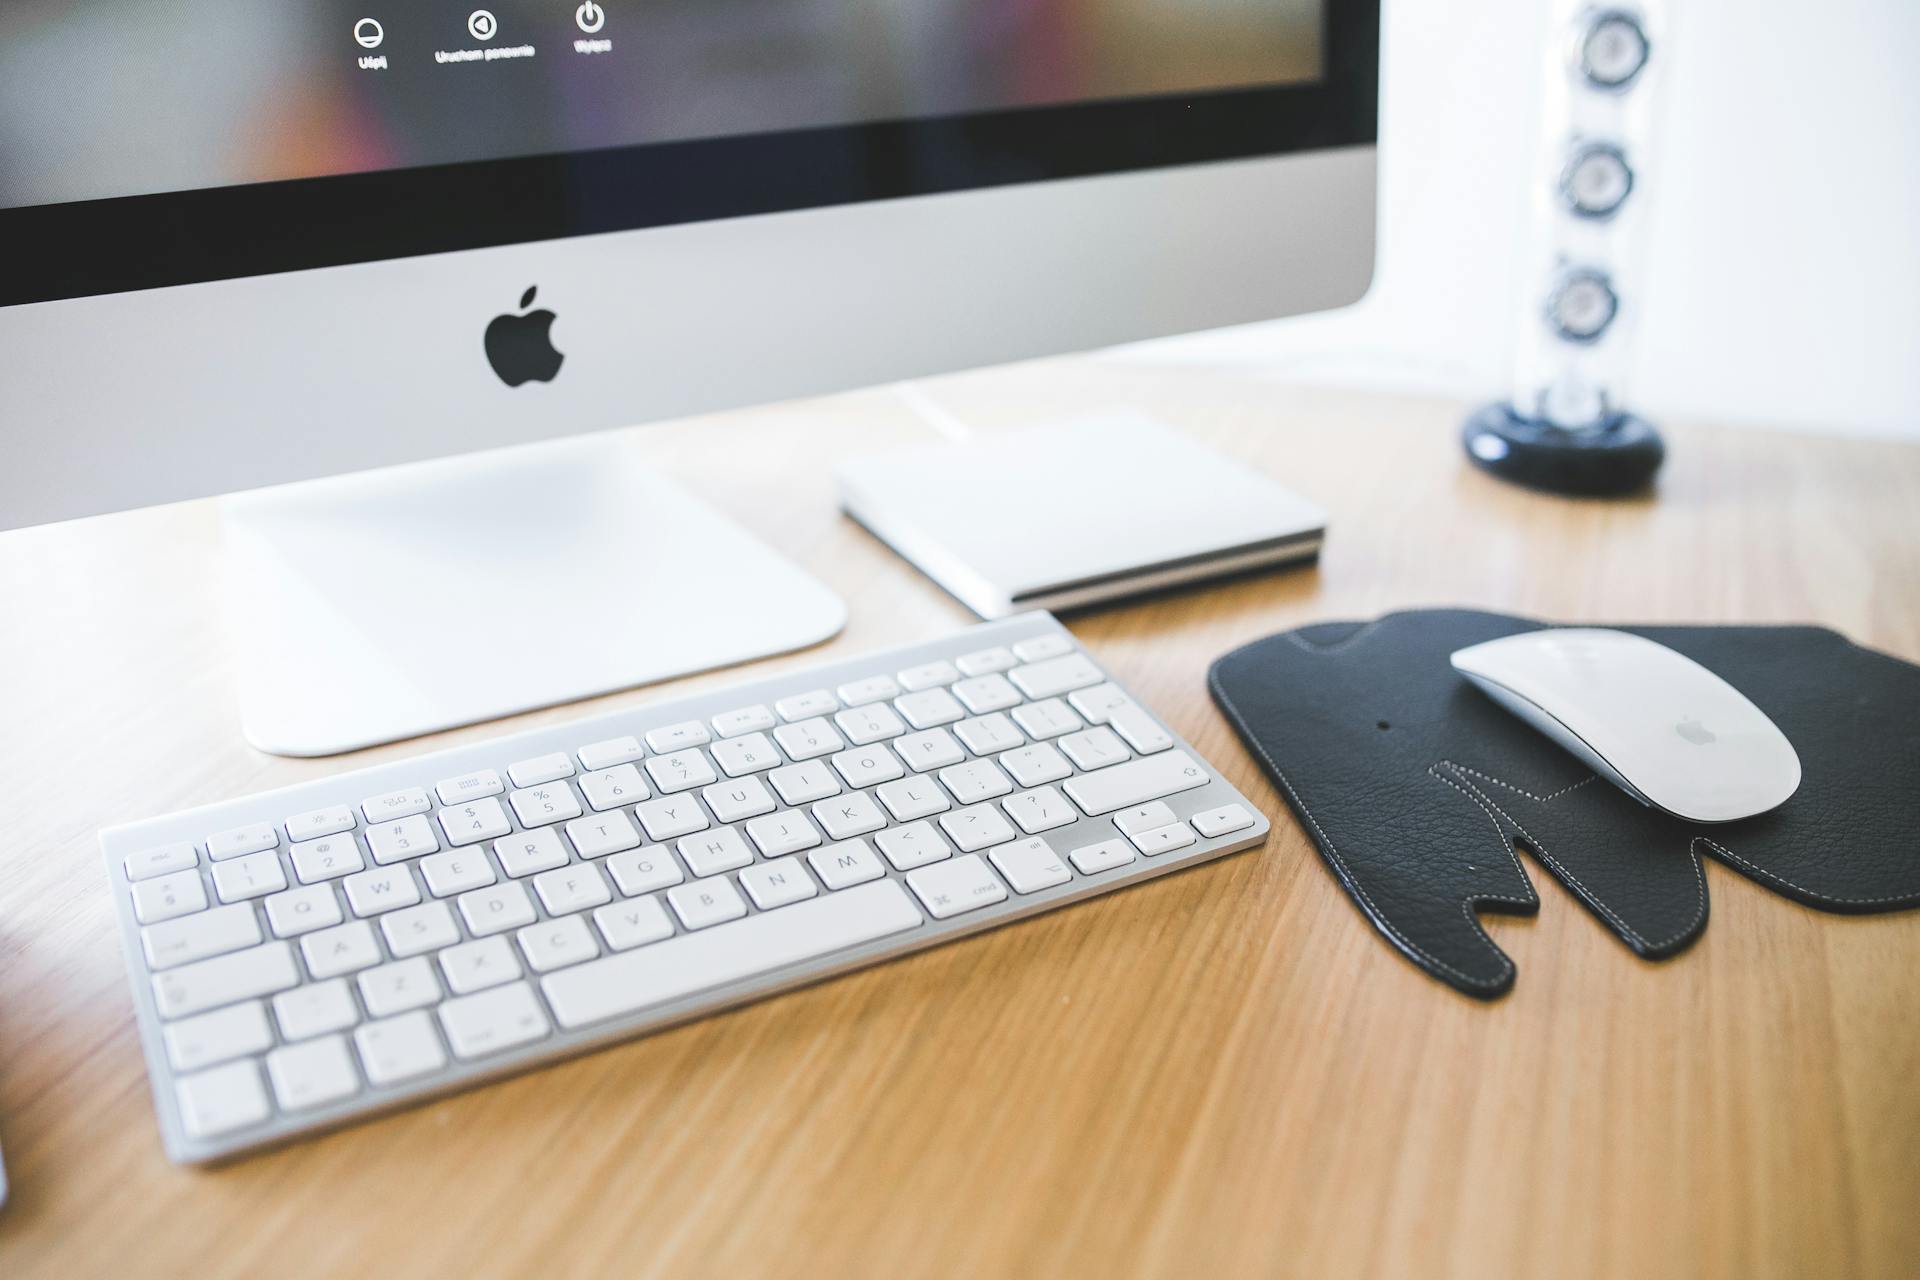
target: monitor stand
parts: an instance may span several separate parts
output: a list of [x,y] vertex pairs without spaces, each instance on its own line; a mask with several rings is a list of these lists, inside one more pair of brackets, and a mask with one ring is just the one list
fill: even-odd
[[229,616],[245,737],[260,750],[286,756],[328,756],[805,647],[836,635],[847,617],[840,598],[737,525],[640,463],[632,442],[604,434],[233,495],[223,500]]

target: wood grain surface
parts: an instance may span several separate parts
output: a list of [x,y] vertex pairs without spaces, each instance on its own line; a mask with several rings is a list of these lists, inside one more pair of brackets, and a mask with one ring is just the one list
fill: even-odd
[[[1520,969],[1512,995],[1483,1005],[1426,978],[1392,952],[1344,896],[1204,693],[1206,665],[1227,648],[1281,628],[1420,605],[1470,605],[1567,620],[1817,622],[1908,659],[1920,658],[1920,447],[1669,424],[1672,458],[1655,497],[1616,503],[1567,502],[1503,487],[1458,460],[1459,404],[1290,388],[1250,371],[1157,368],[1113,359],[1047,362],[922,384],[983,436],[1113,404],[1143,408],[1325,504],[1333,531],[1319,567],[1196,589],[1068,618],[1074,632],[1276,820],[1266,847],[1080,906],[206,1173],[172,1168],[158,1143],[95,832],[97,828],[737,678],[722,672],[327,761],[275,760],[239,738],[218,590],[218,509],[206,502],[0,536],[0,1138],[14,1186],[0,1220],[0,1277],[164,1276],[1877,1276],[1920,1275],[1920,913],[1846,918],[1807,910],[1709,863],[1712,922],[1699,944],[1666,963],[1638,961],[1529,861],[1543,903],[1537,918],[1486,921]],[[829,471],[839,457],[930,437],[899,395],[883,390],[630,432],[627,441],[844,592],[853,621],[831,645],[749,668],[755,674],[939,633],[969,616],[833,509]]]

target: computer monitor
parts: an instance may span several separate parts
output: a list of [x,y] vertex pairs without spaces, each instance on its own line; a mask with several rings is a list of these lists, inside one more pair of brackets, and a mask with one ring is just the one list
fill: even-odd
[[293,755],[338,751],[800,646],[834,633],[845,614],[832,594],[696,500],[592,442],[499,451],[554,437],[1340,305],[1363,294],[1373,269],[1378,0],[480,0],[278,0],[274,2],[7,0],[0,26],[0,529],[242,490],[225,504],[244,726],[256,746]]

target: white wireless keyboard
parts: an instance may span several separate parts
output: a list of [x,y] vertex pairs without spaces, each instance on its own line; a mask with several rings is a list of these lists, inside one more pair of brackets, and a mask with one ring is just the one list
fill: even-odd
[[1049,615],[1029,614],[925,643],[333,777],[102,833],[164,1145],[173,1160],[198,1163],[323,1129],[1078,900],[1261,842],[1269,823],[1189,747],[1118,687]]

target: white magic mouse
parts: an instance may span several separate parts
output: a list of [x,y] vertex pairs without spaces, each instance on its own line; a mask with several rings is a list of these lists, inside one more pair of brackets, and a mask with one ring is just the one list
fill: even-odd
[[1803,775],[1796,751],[1781,730],[1745,696],[1710,670],[1669,648],[1640,636],[1611,629],[1549,628],[1499,638],[1453,652],[1450,663],[1492,699],[1563,746],[1599,774],[1645,804],[1694,823],[1732,822],[1772,810],[1793,795]]

